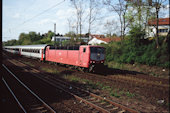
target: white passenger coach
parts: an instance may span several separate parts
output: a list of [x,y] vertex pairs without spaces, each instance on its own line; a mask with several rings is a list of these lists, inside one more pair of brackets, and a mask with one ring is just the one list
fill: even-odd
[[47,45],[48,44],[44,44],[42,45],[30,45],[16,46],[4,46],[4,50],[5,50],[12,53],[16,53],[20,55],[23,55],[29,57],[38,58],[42,60],[44,59],[45,55],[44,56],[44,51]]

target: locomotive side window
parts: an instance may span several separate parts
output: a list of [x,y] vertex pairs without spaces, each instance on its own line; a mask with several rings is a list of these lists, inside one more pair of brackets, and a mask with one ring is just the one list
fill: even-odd
[[86,52],[86,48],[83,48],[83,52],[85,53]]

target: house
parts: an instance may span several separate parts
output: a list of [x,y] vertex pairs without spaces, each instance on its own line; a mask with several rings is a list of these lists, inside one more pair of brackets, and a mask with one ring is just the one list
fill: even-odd
[[[68,41],[66,40],[71,40],[71,37],[59,36],[54,37],[54,35],[51,40],[51,41],[55,41],[55,38],[57,42]],[[87,43],[88,41],[88,37],[81,37],[82,40]]]
[[107,38],[103,36],[105,35],[90,35],[89,37],[90,41],[88,43],[89,45],[93,45],[102,44],[102,43],[107,44],[113,41],[117,41],[115,42],[120,41],[121,41],[121,38],[117,37],[111,38]]
[[[161,36],[167,36],[168,33],[170,29],[169,25],[170,27],[170,18],[159,18],[158,23],[158,35]],[[146,37],[144,38],[151,38],[156,36],[156,19],[152,20],[149,20],[148,23],[146,30]]]
[[54,37],[54,35],[51,40],[51,41],[55,41],[56,40],[58,42],[66,41],[72,39],[69,37],[58,36]]

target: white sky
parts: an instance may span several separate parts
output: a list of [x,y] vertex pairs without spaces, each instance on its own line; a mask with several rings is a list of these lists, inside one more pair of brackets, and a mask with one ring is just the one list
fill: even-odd
[[[19,35],[23,32],[27,33],[31,31],[40,32],[41,34],[43,33],[47,33],[49,30],[54,31],[54,23],[56,23],[56,33],[64,34],[68,32],[69,28],[67,19],[70,18],[74,18],[74,8],[71,8],[70,0],[65,0],[63,3],[62,1],[64,0],[3,0],[2,17],[2,41],[5,41],[13,39],[18,39]],[[116,14],[114,15],[109,14],[106,9],[102,9],[101,12],[102,15],[108,15],[100,21],[94,26],[98,26],[94,29],[93,29],[92,33],[97,34],[102,34],[104,33],[104,29],[102,25],[108,20],[111,20],[118,21],[117,18],[118,18]],[[26,21],[40,13],[60,2],[62,2],[62,3],[59,5],[51,9],[37,17],[27,22]],[[163,10],[165,13],[164,17],[169,17],[169,13],[168,10]],[[83,28],[83,33],[87,33],[87,23]],[[84,11],[87,12],[87,9]]]

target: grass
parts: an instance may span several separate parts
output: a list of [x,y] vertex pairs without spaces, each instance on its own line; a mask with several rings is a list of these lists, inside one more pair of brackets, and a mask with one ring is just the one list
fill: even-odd
[[124,65],[125,64],[114,62],[109,62],[107,63],[108,67],[112,68],[123,69],[125,68]]
[[40,68],[40,69],[46,72],[54,74],[58,74],[59,72],[55,69],[47,68],[44,67]]
[[123,90],[118,93],[121,95],[123,95],[125,92]]
[[115,98],[120,98],[120,95],[115,91],[111,91],[110,94],[112,96],[117,97]]
[[77,78],[71,78],[71,81],[75,82],[79,82],[79,79]]
[[64,78],[68,80],[73,82],[77,82],[82,83],[87,85],[85,86],[93,89],[99,89],[106,90],[110,91],[111,89],[111,87],[109,86],[107,86],[103,84],[100,82],[95,83],[95,82],[92,81],[87,79],[83,79],[78,77],[72,76],[64,76]]
[[112,90],[110,86],[104,86],[103,85],[102,90],[106,90],[111,91]]
[[125,93],[127,97],[133,98],[135,95],[135,94],[128,92]]
[[111,104],[105,100],[100,100],[100,103],[104,103]]
[[33,67],[36,66],[32,64],[32,63],[24,61],[21,62],[25,62],[24,63],[31,66]]
[[149,73],[149,74],[155,77],[159,77],[159,75],[154,73],[155,72],[153,72]]
[[93,89],[97,89],[98,86],[94,83],[92,81],[88,81],[87,84],[87,85]]
[[104,86],[102,83],[98,82],[97,81],[96,85],[101,88],[101,87],[105,87]]
[[153,70],[152,72],[151,72],[147,70],[149,67],[154,68],[151,66],[137,63],[133,64],[123,63],[119,63],[114,61],[110,61],[110,62],[105,63],[106,66],[107,64],[109,68],[123,69],[124,70],[135,71],[147,74],[155,77],[159,77],[163,75],[159,73],[156,73],[158,72]]
[[136,78],[136,77],[125,76],[119,75],[120,76],[116,76],[116,78],[123,79],[127,80],[132,81],[137,84],[140,83],[149,84],[153,84],[159,86],[159,85],[162,86],[167,87],[170,85],[164,84],[160,81],[149,81],[145,79]]
[[85,87],[88,88],[95,89],[104,90],[110,92],[110,96],[115,96],[113,97],[119,98],[123,95],[128,96],[126,97],[132,98],[136,95],[128,91],[126,93],[122,88],[122,90],[114,88],[114,90],[112,87],[102,84],[104,83],[98,82],[96,83],[92,81],[87,79],[83,79],[78,77],[76,77],[72,75],[70,76],[64,76],[64,78],[70,81],[78,83],[82,83],[86,85]]
[[115,89],[111,91],[110,92],[110,96],[115,96],[113,97],[119,98],[124,95],[125,95],[130,98],[132,98],[136,95],[135,94],[128,91],[126,92],[123,90]]

